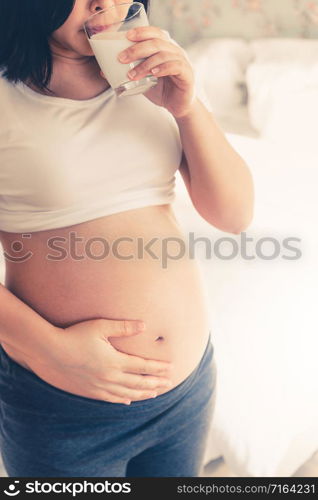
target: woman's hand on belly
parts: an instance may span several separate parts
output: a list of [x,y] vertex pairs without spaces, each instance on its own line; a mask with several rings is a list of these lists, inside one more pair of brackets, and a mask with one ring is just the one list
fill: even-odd
[[61,389],[81,396],[116,403],[123,403],[128,404],[132,401],[147,399],[156,396],[159,388],[172,386],[169,377],[172,363],[165,361],[153,360],[123,353],[115,349],[109,341],[107,337],[128,337],[142,332],[142,330],[135,329],[136,321],[129,321],[98,319],[94,319],[77,323],[64,329],[57,327],[57,338],[56,347],[47,360],[28,360],[28,364],[31,370],[48,383]]

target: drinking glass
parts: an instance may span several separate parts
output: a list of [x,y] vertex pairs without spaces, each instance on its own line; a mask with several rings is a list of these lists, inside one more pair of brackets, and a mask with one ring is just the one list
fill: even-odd
[[126,37],[126,33],[131,29],[142,26],[149,26],[148,18],[143,4],[139,2],[118,4],[106,9],[99,11],[88,18],[84,24],[84,29],[97,61],[103,73],[118,97],[133,95],[146,92],[150,88],[154,86],[158,83],[158,79],[151,74],[137,81],[130,81],[127,75],[128,71],[142,62],[145,58],[134,61],[126,64],[120,62],[117,58],[119,53],[135,43]]

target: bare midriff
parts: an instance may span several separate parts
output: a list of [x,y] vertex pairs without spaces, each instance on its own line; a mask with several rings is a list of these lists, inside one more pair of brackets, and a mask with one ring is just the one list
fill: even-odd
[[[143,207],[97,218],[93,220],[62,228],[28,233],[12,233],[1,231],[0,237],[4,250],[10,257],[6,262],[6,275],[5,286],[15,295],[55,326],[64,328],[78,322],[95,318],[143,320],[147,326],[145,331],[131,337],[109,337],[110,342],[119,351],[150,359],[173,361],[173,369],[171,375],[172,387],[160,389],[158,395],[168,391],[183,381],[198,365],[205,349],[209,334],[208,317],[200,273],[197,263],[189,256],[188,243],[181,229],[170,204]],[[23,360],[17,351],[6,345],[5,349],[8,355],[27,369],[31,369]]]

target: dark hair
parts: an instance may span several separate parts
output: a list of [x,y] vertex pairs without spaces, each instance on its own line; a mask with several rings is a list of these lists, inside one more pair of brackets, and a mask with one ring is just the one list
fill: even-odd
[[[16,83],[20,81],[24,82],[28,80],[39,89],[51,92],[47,87],[52,75],[52,57],[49,42],[50,35],[56,30],[63,25],[73,10],[75,0],[0,0],[0,69],[7,80]],[[148,11],[150,0],[139,0]]]

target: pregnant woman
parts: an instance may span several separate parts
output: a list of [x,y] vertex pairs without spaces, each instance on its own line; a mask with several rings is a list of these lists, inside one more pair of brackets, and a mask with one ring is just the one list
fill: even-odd
[[126,54],[126,62],[144,58],[132,80],[137,80],[156,68],[159,84],[143,94],[118,99],[100,71],[82,28],[88,16],[122,1],[80,0],[27,0],[2,0],[0,10],[0,86],[1,104],[0,127],[0,234],[6,263],[5,286],[0,286],[0,449],[8,476],[70,477],[199,476],[215,399],[216,372],[205,304],[197,264],[187,255],[185,238],[171,207],[176,172],[179,168],[194,207],[207,222],[225,231],[237,234],[249,225],[253,210],[253,184],[247,165],[229,144],[209,112],[194,92],[194,73],[183,49],[167,37],[167,33],[155,26],[139,27]]

